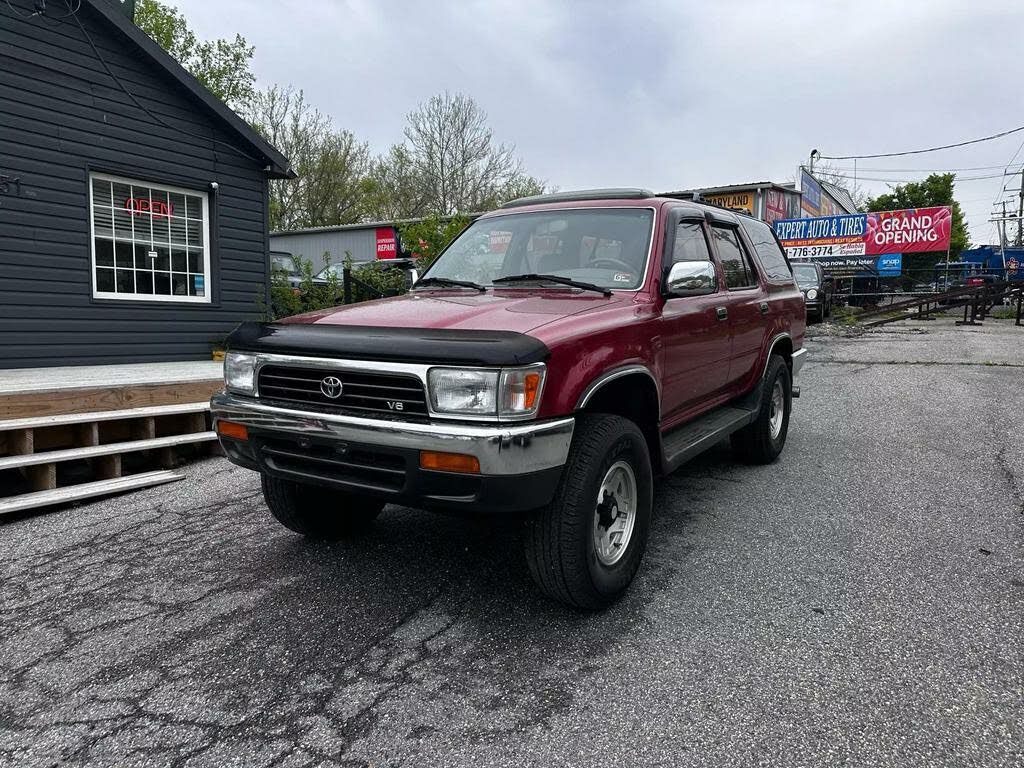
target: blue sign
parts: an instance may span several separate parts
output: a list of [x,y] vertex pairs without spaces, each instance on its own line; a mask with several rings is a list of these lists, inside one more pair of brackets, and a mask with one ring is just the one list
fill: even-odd
[[800,187],[802,198],[802,208],[807,215],[816,216],[820,213],[822,189],[816,180],[806,171],[801,168],[801,182]]
[[201,275],[195,275],[193,279],[194,281],[194,288],[196,296],[205,297],[205,277]]
[[875,267],[879,276],[888,277],[900,276],[902,273],[902,253],[888,254],[878,256],[876,260]]
[[854,242],[862,242],[867,230],[867,214],[851,214],[846,215],[822,217],[787,219],[776,221],[773,225],[777,235],[786,247],[797,245],[825,245],[848,244]]

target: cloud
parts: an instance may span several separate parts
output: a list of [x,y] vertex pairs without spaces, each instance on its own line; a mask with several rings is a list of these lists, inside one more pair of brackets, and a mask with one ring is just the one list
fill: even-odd
[[[562,188],[629,184],[664,189],[789,178],[813,147],[828,155],[911,149],[980,136],[1024,123],[1011,92],[1024,9],[1012,2],[745,2],[541,2],[537,0],[482,2],[345,1],[252,3],[241,0],[174,0],[203,37],[242,34],[256,46],[255,69],[261,83],[290,83],[305,90],[309,100],[379,151],[401,138],[405,114],[430,95],[446,90],[468,92],[486,109],[499,140],[516,144],[528,171]],[[1012,138],[966,150],[858,165],[883,168],[930,168],[991,165],[1007,161],[1020,140]],[[1002,179],[958,184],[976,241],[988,240],[987,201],[1002,187]],[[872,193],[885,192],[885,183],[864,182]]]

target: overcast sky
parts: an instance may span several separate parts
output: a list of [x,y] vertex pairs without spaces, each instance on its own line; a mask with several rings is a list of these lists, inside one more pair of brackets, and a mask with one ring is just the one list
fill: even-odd
[[[378,152],[401,139],[405,114],[430,95],[447,90],[469,93],[487,111],[497,139],[516,145],[528,172],[562,189],[622,185],[666,190],[767,180],[788,182],[813,147],[825,155],[868,154],[916,149],[984,136],[1024,124],[1024,111],[1018,81],[1024,35],[1024,3],[1017,1],[839,2],[683,2],[540,2],[533,0],[451,3],[375,0],[260,0],[164,0],[180,7],[201,37],[227,37],[239,32],[255,46],[254,67],[261,85],[291,84],[306,91],[307,99]],[[1023,132],[972,147],[908,157],[857,161],[862,188],[875,195],[886,190],[885,182],[863,179],[918,179],[925,175],[904,170],[994,167],[960,172],[963,177],[999,175],[1024,141]],[[975,243],[994,241],[988,215],[1005,182],[1001,177],[958,182],[957,190]]]

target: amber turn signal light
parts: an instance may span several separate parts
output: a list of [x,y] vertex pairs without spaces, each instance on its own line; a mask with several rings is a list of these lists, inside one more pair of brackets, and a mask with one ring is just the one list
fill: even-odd
[[475,474],[480,473],[480,465],[477,457],[464,454],[428,451],[420,451],[420,469]]
[[539,373],[532,372],[526,374],[523,380],[524,394],[524,402],[525,410],[533,410],[536,405],[537,397],[540,389],[541,377]]
[[217,432],[220,436],[231,438],[242,441],[248,441],[247,427],[243,424],[229,421],[217,421]]

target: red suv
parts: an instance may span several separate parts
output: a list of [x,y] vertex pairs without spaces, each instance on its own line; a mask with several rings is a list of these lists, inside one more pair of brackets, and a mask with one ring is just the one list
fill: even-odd
[[630,188],[555,194],[517,200],[476,220],[454,240],[406,295],[310,313],[274,323],[244,323],[229,337],[224,391],[211,401],[216,427],[229,460],[261,473],[266,503],[282,525],[307,536],[333,539],[365,529],[388,502],[473,514],[516,513],[526,518],[525,550],[531,573],[544,593],[575,607],[597,609],[623,593],[638,570],[649,535],[654,480],[727,437],[746,462],[770,463],[783,451],[797,378],[804,358],[805,303],[772,229],[761,221],[721,209]]

